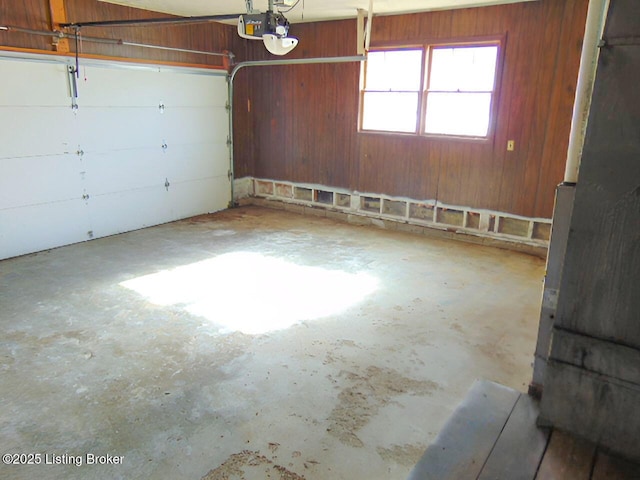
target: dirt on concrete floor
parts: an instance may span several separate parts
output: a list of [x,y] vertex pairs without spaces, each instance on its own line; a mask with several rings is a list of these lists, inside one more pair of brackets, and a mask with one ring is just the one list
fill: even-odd
[[[514,252],[341,223],[255,207],[244,207],[0,262],[0,389],[3,393],[0,425],[3,453],[81,456],[84,464],[0,465],[0,477],[8,479],[252,479],[404,479],[474,380],[483,377],[523,391],[529,381],[537,328],[544,261]],[[122,465],[87,465],[87,454],[123,456]]]

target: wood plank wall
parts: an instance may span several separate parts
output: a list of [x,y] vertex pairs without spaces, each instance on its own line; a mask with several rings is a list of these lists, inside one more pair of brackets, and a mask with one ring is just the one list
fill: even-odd
[[[230,48],[236,30],[234,26],[211,22],[212,23],[175,26],[118,27],[104,28],[84,28],[80,31],[83,36],[91,36],[179,48],[215,52],[221,52]],[[85,54],[121,58],[218,66],[222,65],[222,57],[156,50],[131,46],[102,44],[82,40],[80,51]],[[167,17],[163,14],[91,0],[65,0],[68,21],[73,22]],[[0,0],[0,24],[37,30],[51,31],[51,17],[48,0],[26,0],[19,2],[11,0]],[[52,37],[38,36],[24,33],[0,31],[0,46],[25,48],[51,52],[55,50],[52,45]],[[74,41],[70,39],[70,49],[75,52]]]
[[[535,2],[397,16],[376,17],[373,22],[372,45],[488,35],[505,35],[506,46],[496,129],[493,141],[488,143],[357,132],[359,65],[355,64],[246,68],[236,78],[234,150],[237,177],[247,176],[330,185],[355,190],[424,199],[436,199],[447,204],[484,208],[533,217],[551,218],[556,185],[562,181],[588,0],[540,0]],[[356,33],[355,20],[293,25],[290,33],[300,39],[300,44],[287,58],[350,55],[356,54]],[[240,45],[234,40],[234,49],[240,60],[268,58],[260,42]],[[515,140],[515,152],[506,152],[506,140]]]
[[[356,142],[359,63],[346,64],[335,64],[246,68],[238,72],[234,85],[234,161],[237,178],[248,175],[286,180],[314,182],[335,186],[349,186],[347,179],[358,176],[356,159],[357,153]],[[285,59],[356,55],[355,20],[323,22],[294,25],[292,29],[302,42]],[[237,37],[232,48],[238,61],[274,59],[259,41],[244,41]]]
[[[409,136],[362,133],[357,132],[359,64],[347,64],[246,68],[236,78],[234,146],[236,177],[250,176],[313,183],[418,199],[435,199],[448,204],[490,209],[528,216],[549,218],[552,213],[555,186],[562,181],[580,51],[588,0],[542,0],[518,4],[374,18],[372,44],[424,41],[483,35],[505,35],[506,47],[494,142],[482,143]],[[82,30],[84,35],[207,51],[232,50],[238,61],[271,58],[261,43],[239,39],[232,25],[211,23],[185,26],[124,27]],[[292,25],[292,34],[300,38],[300,45],[286,58],[356,55],[356,20]],[[221,58],[85,42],[81,43],[83,53],[115,57],[221,66]],[[18,3],[0,0],[0,23],[39,30],[51,29],[48,0],[27,0]],[[89,0],[66,0],[68,21],[81,21],[155,17],[161,14]],[[12,32],[0,32],[0,45],[53,51],[50,38]],[[517,144],[514,152],[506,152],[506,141],[513,139]]]

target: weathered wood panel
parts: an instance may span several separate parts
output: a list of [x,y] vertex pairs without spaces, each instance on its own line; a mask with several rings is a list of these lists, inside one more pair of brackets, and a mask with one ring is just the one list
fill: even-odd
[[[236,144],[237,174],[325,184],[358,190],[423,199],[436,199],[448,204],[494,209],[523,215],[549,218],[552,212],[555,186],[562,181],[586,10],[588,0],[541,0],[537,2],[396,16],[375,17],[373,24],[372,45],[409,44],[486,36],[505,37],[503,70],[500,79],[495,133],[489,141],[482,142],[400,135],[361,133],[357,131],[359,65],[336,65],[332,67],[302,66],[276,70],[276,81],[267,81],[258,71],[242,78],[251,97],[269,98],[272,104],[280,102],[295,128],[287,133],[291,147],[283,152],[280,133],[272,131],[266,119],[252,130],[251,135],[261,147],[250,162],[246,161],[250,147]],[[300,37],[300,44],[289,57],[354,55],[356,51],[355,21],[292,25],[291,34]],[[246,58],[257,59],[268,58],[258,41],[246,49]],[[236,112],[236,126],[241,130],[248,130],[251,121],[245,112]],[[515,152],[506,152],[506,140],[516,140]],[[294,76],[294,92],[281,86],[289,84]],[[291,165],[283,171],[282,162]],[[318,152],[315,157],[305,152]]]
[[559,302],[557,325],[563,328],[614,341],[640,349],[640,323],[637,316],[640,311],[640,298],[637,287],[640,283],[640,162],[640,105],[637,101],[637,79],[640,74],[640,45],[626,45],[602,48],[577,188]]
[[595,444],[582,440],[558,430],[554,430],[553,432],[536,477],[536,480],[590,480],[593,460],[596,450]]
[[625,460],[602,452],[598,452],[591,480],[636,480],[640,479],[640,465],[629,462]]
[[552,239],[549,246],[541,307],[540,318],[534,361],[534,368],[531,388],[539,389],[543,386],[546,364],[550,350],[552,333],[555,321],[557,307],[558,291],[560,287],[562,272],[562,263],[565,256],[567,240],[570,227],[569,223],[575,195],[575,187],[561,184],[556,191],[557,198],[554,207],[554,222],[552,232]]
[[546,428],[541,428],[536,425],[536,421],[539,411],[538,402],[531,397],[521,394],[500,436],[486,462],[477,480],[493,480],[497,479],[520,480],[534,480],[549,438],[550,430]]
[[640,458],[640,445],[637,440],[640,429],[640,416],[636,413],[640,402],[640,386],[592,373],[582,368],[550,360],[547,369],[541,406],[542,422],[551,423],[553,427],[572,432],[632,459]]
[[640,18],[637,14],[637,3],[629,0],[611,0],[604,37],[607,47],[601,48],[564,263],[550,361],[548,365],[542,402],[542,417],[554,425],[579,434],[629,458],[640,460],[640,418],[636,412],[640,403],[640,374],[637,369],[640,359],[640,297],[638,290],[640,279],[640,105],[637,101],[637,79],[640,74]]
[[579,367],[595,373],[606,375],[615,379],[640,385],[640,350],[600,339],[571,332],[556,329],[554,333],[551,354],[552,359]]
[[428,448],[409,476],[409,480],[470,480],[478,477],[488,456],[501,433],[520,395],[517,391],[486,381],[476,381],[464,400],[456,409],[434,441]]

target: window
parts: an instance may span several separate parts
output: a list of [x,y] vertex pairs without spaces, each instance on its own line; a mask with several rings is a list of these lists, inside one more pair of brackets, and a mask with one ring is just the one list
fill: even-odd
[[366,130],[377,130],[399,132],[416,132],[417,126],[418,107],[420,98],[423,50],[394,50],[396,51],[369,52],[366,68],[366,88],[363,94],[363,107],[362,128]]
[[361,101],[361,130],[366,131],[375,131],[482,138],[487,137],[491,130],[492,108],[495,99],[496,77],[499,47],[498,42],[477,44],[431,45],[414,48],[370,51],[366,64]]

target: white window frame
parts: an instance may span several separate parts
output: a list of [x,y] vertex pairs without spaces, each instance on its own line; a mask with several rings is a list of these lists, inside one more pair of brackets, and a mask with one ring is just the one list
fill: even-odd
[[[419,45],[411,44],[399,46],[388,46],[372,47],[370,52],[413,50],[419,49],[423,50],[421,70],[421,90],[418,94],[418,115],[415,132],[402,132],[390,130],[375,130],[363,128],[365,104],[365,93],[373,91],[367,89],[367,72],[366,61],[363,65],[361,75],[359,122],[359,133],[377,133],[393,135],[402,135],[421,136],[431,138],[454,139],[484,141],[490,140],[494,134],[495,130],[497,106],[499,97],[499,88],[503,65],[502,57],[503,53],[504,38],[498,37],[492,37],[485,39],[475,39],[424,43]],[[482,91],[491,95],[487,133],[483,136],[454,133],[432,133],[426,132],[427,103],[429,94],[437,91],[429,90],[432,56],[433,49],[444,48],[459,48],[480,47],[485,46],[497,46],[495,73],[493,89],[489,91]],[[456,93],[465,94],[464,90]]]
[[[401,88],[392,88],[385,90],[381,90],[374,88],[367,88],[368,81],[367,76],[369,72],[368,68],[368,64],[364,65],[362,70],[364,79],[363,86],[360,93],[360,126],[363,131],[378,131],[403,134],[414,134],[420,127],[420,118],[422,99],[423,94],[424,76],[425,50],[421,45],[414,47],[407,47],[388,49],[390,48],[372,50],[372,53],[393,52],[391,53],[410,52],[416,52],[420,53],[420,67],[415,90],[408,90]],[[416,114],[413,131],[402,129],[381,130],[369,129],[364,129],[365,119],[365,110],[367,94],[382,95],[388,94],[392,96],[396,96],[406,94],[415,95],[416,99],[415,108]]]

